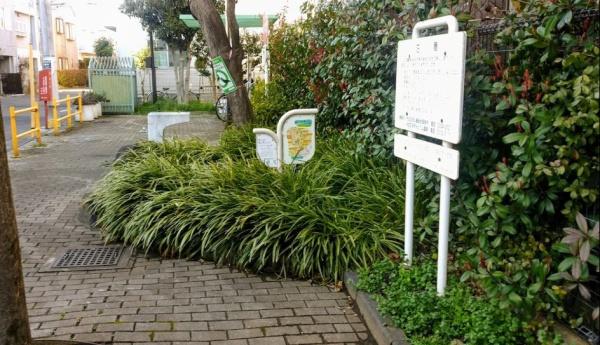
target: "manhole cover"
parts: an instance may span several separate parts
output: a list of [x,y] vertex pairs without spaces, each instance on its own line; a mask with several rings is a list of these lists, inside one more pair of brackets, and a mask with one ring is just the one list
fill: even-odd
[[69,268],[107,266],[114,266],[118,264],[123,250],[123,246],[105,246],[101,247],[70,248],[59,258],[58,258],[52,266],[54,268]]

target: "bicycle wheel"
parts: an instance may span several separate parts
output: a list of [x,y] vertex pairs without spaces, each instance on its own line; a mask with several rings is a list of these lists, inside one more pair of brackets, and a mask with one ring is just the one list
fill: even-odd
[[228,101],[226,95],[221,95],[218,99],[215,105],[216,110],[216,114],[219,119],[225,122],[229,121],[231,117],[231,113],[228,105]]

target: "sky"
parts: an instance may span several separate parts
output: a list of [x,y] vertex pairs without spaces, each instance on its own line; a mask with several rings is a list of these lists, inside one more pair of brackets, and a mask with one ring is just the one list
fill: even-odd
[[[134,18],[130,18],[120,12],[119,7],[123,0],[66,0],[71,6],[76,14],[76,26],[80,29],[87,29],[87,31],[106,26],[115,26],[118,30],[112,35],[117,44],[118,55],[125,56],[130,56],[142,48],[146,46],[147,34],[143,29],[138,20]],[[292,20],[300,15],[300,7],[304,0],[238,0],[236,7],[236,14],[279,14],[286,8],[286,17]],[[78,42],[82,47],[86,47],[86,42]],[[80,35],[79,38],[85,38],[87,35]],[[92,45],[87,44],[88,47]]]

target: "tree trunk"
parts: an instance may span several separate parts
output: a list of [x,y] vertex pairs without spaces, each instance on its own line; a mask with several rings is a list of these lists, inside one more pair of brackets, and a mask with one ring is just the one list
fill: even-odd
[[243,84],[243,71],[242,64],[243,50],[240,43],[239,29],[235,15],[235,0],[227,0],[227,22],[231,40],[227,36],[224,25],[214,4],[214,0],[191,0],[190,5],[191,11],[199,20],[201,24],[203,33],[212,57],[221,56],[224,60],[237,86],[237,90],[228,96],[229,105],[232,115],[233,121],[236,125],[240,125],[249,121],[251,117],[251,109],[247,91]]
[[180,70],[181,72],[181,51],[175,48],[171,48],[170,51],[172,52],[173,68],[175,79],[176,93],[176,97],[177,103],[183,103],[182,91],[181,93],[183,79],[182,81]]
[[[4,132],[0,129],[0,344],[30,345],[32,341],[29,326],[21,261],[21,257],[15,212],[13,204],[9,174]],[[3,121],[0,103],[0,128],[3,128]]]
[[189,98],[190,82],[190,55],[188,51],[186,50],[187,51],[183,51],[184,57],[184,75],[183,90],[184,100],[187,104],[190,100]]

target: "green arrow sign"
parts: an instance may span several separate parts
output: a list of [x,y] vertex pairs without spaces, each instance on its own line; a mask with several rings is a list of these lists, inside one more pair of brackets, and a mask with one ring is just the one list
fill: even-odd
[[220,55],[212,59],[213,65],[215,70],[216,78],[224,94],[229,94],[236,91],[236,86],[234,81],[223,59]]

